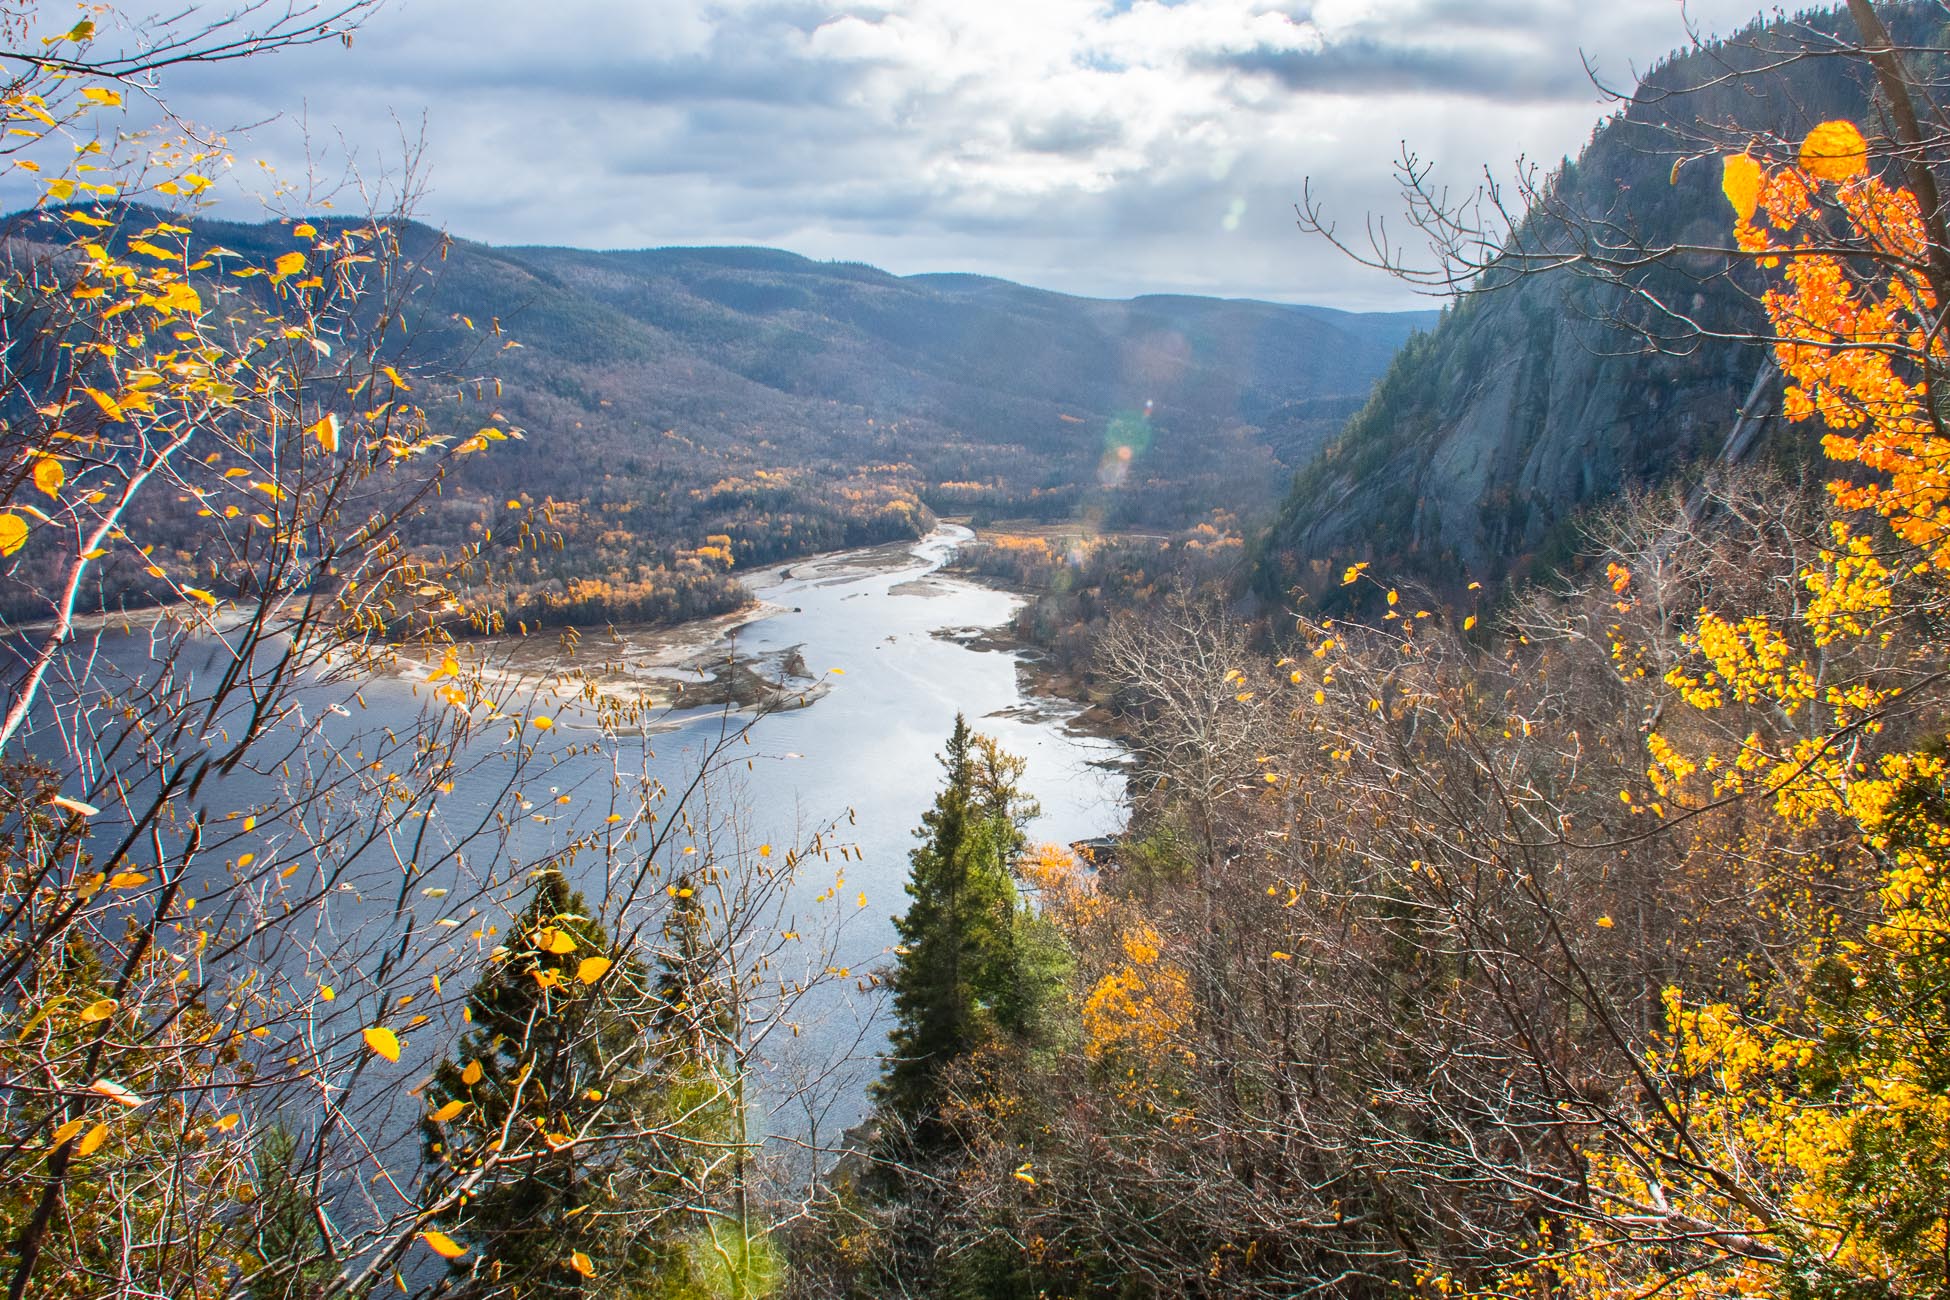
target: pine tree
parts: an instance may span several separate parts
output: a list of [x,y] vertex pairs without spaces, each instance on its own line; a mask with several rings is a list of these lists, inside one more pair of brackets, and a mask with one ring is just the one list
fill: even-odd
[[467,999],[470,1026],[428,1090],[423,1146],[433,1185],[454,1185],[497,1156],[507,1162],[471,1190],[464,1209],[441,1226],[469,1248],[454,1264],[457,1293],[466,1296],[630,1297],[634,1300],[707,1300],[763,1294],[774,1267],[768,1247],[727,1239],[719,1214],[697,1208],[737,1192],[723,1187],[726,1148],[742,1144],[740,1066],[726,1055],[725,990],[714,975],[707,915],[692,876],[673,881],[660,944],[643,958],[617,948],[559,872],[543,873],[501,953]]
[[895,923],[900,939],[891,985],[897,1021],[876,1098],[883,1114],[901,1121],[917,1146],[926,1148],[942,1141],[938,1113],[944,1071],[985,1042],[1022,1036],[1034,1011],[1018,945],[1019,905],[1010,867],[1023,847],[1023,827],[1037,810],[1017,787],[1025,763],[971,730],[960,715],[940,760],[948,779],[915,834],[923,842],[910,854],[909,909]]
[[559,871],[545,871],[508,941],[466,1001],[470,1025],[451,1058],[435,1067],[421,1139],[432,1182],[461,1181],[488,1159],[505,1161],[477,1184],[451,1231],[471,1247],[453,1266],[470,1279],[463,1294],[581,1294],[581,1276],[573,1265],[577,1248],[587,1257],[586,1226],[577,1220],[591,1205],[591,1173],[574,1147],[552,1150],[626,1102],[603,1089],[619,1072],[607,1049],[628,1050],[629,1000],[596,992],[604,978],[636,983],[628,966],[600,971],[584,963],[610,961],[608,938]]

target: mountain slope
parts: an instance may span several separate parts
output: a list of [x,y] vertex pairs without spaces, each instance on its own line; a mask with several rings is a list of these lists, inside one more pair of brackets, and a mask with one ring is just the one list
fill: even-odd
[[[1280,481],[1324,440],[1328,423],[1292,415],[1355,405],[1404,338],[1434,319],[1428,312],[1365,316],[1262,302],[1167,297],[1091,301],[972,275],[896,276],[861,264],[821,263],[770,248],[681,248],[604,252],[545,247],[503,248],[456,241],[415,225],[401,232],[407,258],[426,281],[412,308],[410,356],[455,373],[489,372],[501,381],[500,413],[526,436],[460,463],[416,533],[429,548],[487,535],[513,502],[542,512],[563,546],[516,548],[493,559],[508,617],[547,622],[669,618],[724,608],[738,599],[737,570],[805,553],[916,536],[935,512],[1055,518],[1086,512],[1107,525],[1185,527],[1216,512],[1270,511]],[[196,219],[191,237],[264,262],[293,247],[293,226]],[[159,214],[128,208],[110,238],[127,242]],[[194,535],[165,518],[153,521],[163,543],[194,550]],[[6,224],[11,239],[25,244],[46,228],[29,213]],[[251,292],[213,277],[212,291]],[[326,238],[337,222],[313,219]]]
[[[1534,273],[1466,300],[1403,350],[1369,400],[1320,456],[1302,469],[1262,548],[1255,581],[1266,595],[1328,595],[1345,561],[1370,559],[1380,571],[1442,584],[1533,572],[1555,560],[1575,514],[1629,484],[1656,482],[1718,455],[1751,394],[1771,398],[1773,385],[1757,385],[1765,350],[1684,331],[1644,299],[1649,294],[1684,311],[1708,333],[1760,331],[1753,283],[1727,273],[1725,258],[1670,259],[1615,283],[1570,269]],[[1872,118],[1859,60],[1782,61],[1783,53],[1820,45],[1842,20],[1830,13],[1744,32],[1730,41],[1676,57],[1650,74],[1624,112],[1602,126],[1580,158],[1556,177],[1551,200],[1581,220],[1649,247],[1676,244],[1731,246],[1731,224],[1710,142],[1758,134],[1792,141],[1827,117]],[[1935,5],[1892,8],[1899,39],[1925,44],[1937,36]],[[1566,245],[1563,235],[1540,216],[1518,235],[1530,247]]]

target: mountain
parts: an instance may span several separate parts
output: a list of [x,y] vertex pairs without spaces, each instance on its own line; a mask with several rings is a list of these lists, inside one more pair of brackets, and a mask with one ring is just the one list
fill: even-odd
[[[1264,595],[1280,600],[1298,588],[1332,603],[1343,564],[1365,559],[1393,578],[1418,578],[1440,586],[1542,572],[1566,558],[1580,512],[1629,485],[1657,483],[1717,457],[1734,458],[1767,446],[1773,393],[1764,349],[1710,335],[1761,331],[1755,281],[1729,272],[1724,257],[1675,257],[1609,279],[1586,265],[1522,274],[1494,271],[1431,331],[1410,341],[1347,427],[1301,471],[1261,547],[1254,580]],[[1581,231],[1647,249],[1679,244],[1731,247],[1732,216],[1720,191],[1719,148],[1750,136],[1792,141],[1826,118],[1874,121],[1863,61],[1790,57],[1825,44],[1846,20],[1832,12],[1751,28],[1726,41],[1673,56],[1647,76],[1623,111],[1601,125],[1583,153],[1551,179],[1546,202],[1518,231],[1505,252],[1570,250]],[[1899,44],[1942,48],[1939,7],[1911,4],[1887,11]],[[1686,329],[1647,298],[1677,307],[1701,328]],[[1728,445],[1742,414],[1750,414],[1738,446]],[[1798,429],[1778,443],[1805,444]]]
[[[600,252],[550,247],[493,248],[412,225],[401,232],[406,255],[426,280],[412,303],[410,356],[464,374],[486,368],[503,383],[499,411],[526,436],[461,463],[418,534],[429,547],[490,530],[508,498],[545,505],[564,546],[518,549],[494,562],[508,617],[554,622],[669,618],[724,608],[739,599],[737,570],[806,553],[918,535],[932,511],[986,517],[1095,517],[1107,526],[1187,527],[1216,512],[1271,514],[1280,486],[1360,401],[1404,339],[1435,321],[1432,312],[1364,315],[1266,302],[1170,296],[1094,301],[974,275],[896,276],[863,264],[819,262],[776,249],[699,247]],[[245,224],[198,217],[191,236],[265,262],[292,247],[294,223]],[[111,239],[133,237],[160,214],[127,207]],[[36,238],[33,213],[7,223],[13,240]],[[312,218],[323,239],[338,223]]]
[[[458,245],[450,256],[434,300],[450,310],[495,315],[525,346],[508,378],[519,381],[510,414],[529,428],[531,456],[551,456],[550,442],[581,420],[577,449],[641,456],[644,438],[670,429],[723,461],[723,470],[849,477],[874,467],[937,510],[1065,515],[1089,498],[1115,522],[1178,524],[1223,504],[1275,466],[1256,430],[1291,404],[1363,394],[1403,340],[1434,318],[1420,312],[1371,317],[1260,302],[1157,296],[1114,302],[1076,298],[982,277],[943,274],[900,278],[861,264],[819,263],[771,249],[685,248],[624,252]],[[1099,482],[1106,447],[1120,429],[1138,452],[1121,482]]]

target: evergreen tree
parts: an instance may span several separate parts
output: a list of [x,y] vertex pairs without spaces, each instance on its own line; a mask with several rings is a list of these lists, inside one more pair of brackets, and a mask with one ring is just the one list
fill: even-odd
[[652,962],[617,949],[559,871],[542,874],[507,943],[466,1001],[470,1023],[452,1058],[436,1067],[422,1139],[432,1183],[453,1185],[496,1157],[504,1162],[470,1192],[464,1209],[442,1226],[469,1247],[454,1263],[457,1293],[466,1296],[630,1297],[634,1300],[707,1300],[763,1294],[772,1266],[769,1252],[745,1242],[727,1243],[717,1215],[699,1209],[724,1195],[725,1148],[741,1141],[742,1091],[725,1047],[724,989],[714,975],[707,916],[689,876],[670,884],[671,903]]
[[438,1065],[427,1097],[432,1112],[423,1123],[423,1148],[434,1184],[463,1180],[488,1159],[504,1161],[479,1182],[448,1229],[471,1247],[453,1266],[471,1280],[460,1288],[465,1294],[580,1294],[581,1275],[573,1265],[588,1230],[578,1219],[590,1209],[593,1172],[576,1149],[552,1150],[625,1103],[603,1089],[618,1072],[604,1049],[630,1050],[628,1000],[596,993],[603,977],[629,982],[629,967],[605,970],[596,980],[580,979],[590,958],[608,962],[609,939],[560,872],[543,873],[525,910],[466,1002],[470,1026],[452,1058]]
[[1023,1037],[1032,1021],[1034,998],[1019,943],[1020,909],[1010,868],[1023,846],[1023,826],[1038,811],[1017,786],[1025,763],[971,730],[959,714],[941,761],[947,780],[916,834],[922,842],[910,855],[909,908],[895,923],[900,939],[891,985],[897,1021],[876,1099],[884,1114],[903,1122],[914,1142],[925,1149],[942,1141],[938,1113],[943,1072],[988,1040]]

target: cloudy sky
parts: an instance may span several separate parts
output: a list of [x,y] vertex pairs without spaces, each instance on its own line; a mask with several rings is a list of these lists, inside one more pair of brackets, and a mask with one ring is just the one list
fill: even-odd
[[169,82],[172,108],[216,127],[259,124],[232,137],[240,155],[270,157],[291,177],[304,173],[303,136],[330,172],[348,156],[367,177],[398,171],[402,133],[425,137],[423,218],[480,241],[613,247],[701,243],[765,244],[907,272],[966,269],[1093,296],[1178,291],[1368,307],[1420,305],[1387,278],[1360,269],[1295,228],[1293,207],[1306,176],[1349,223],[1395,207],[1388,166],[1404,140],[1464,185],[1487,163],[1506,171],[1519,155],[1552,161],[1577,148],[1609,106],[1585,70],[1616,86],[1697,31],[1728,31],[1756,14],[1755,0],[842,0],[389,0],[352,42],[178,74]]

